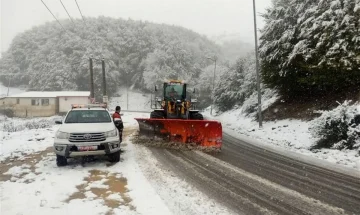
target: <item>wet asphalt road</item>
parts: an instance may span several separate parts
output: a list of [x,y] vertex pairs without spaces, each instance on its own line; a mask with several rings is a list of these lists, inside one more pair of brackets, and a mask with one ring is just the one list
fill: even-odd
[[220,203],[226,206],[237,214],[324,214],[328,215],[335,214],[360,214],[360,176],[357,178],[298,161],[244,142],[224,133],[222,153],[213,155],[192,151],[179,151],[167,149],[150,148],[155,157],[168,168],[180,177]]

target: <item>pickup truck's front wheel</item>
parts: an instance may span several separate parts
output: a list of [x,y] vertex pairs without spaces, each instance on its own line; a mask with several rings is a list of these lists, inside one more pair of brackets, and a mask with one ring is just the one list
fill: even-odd
[[55,156],[57,156],[56,161],[58,167],[65,166],[67,165],[67,158],[63,156],[57,155]]
[[109,156],[109,161],[112,162],[119,162],[120,160],[120,151],[116,151],[118,152],[113,153],[107,156]]

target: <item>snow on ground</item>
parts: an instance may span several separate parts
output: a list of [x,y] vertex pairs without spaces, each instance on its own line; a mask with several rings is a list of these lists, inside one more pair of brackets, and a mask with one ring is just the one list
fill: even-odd
[[151,94],[142,93],[131,89],[130,88],[128,92],[126,88],[122,88],[117,92],[118,96],[112,97],[109,103],[109,107],[111,110],[116,108],[115,107],[120,104],[122,110],[144,111],[148,111],[151,110]]
[[148,113],[134,113],[124,112],[123,118],[125,129],[124,134],[126,138],[122,145],[123,152],[119,163],[113,164],[109,163],[106,157],[99,157],[92,161],[82,163],[81,159],[69,159],[69,164],[65,167],[56,167],[56,157],[52,150],[53,138],[58,125],[52,125],[48,128],[36,129],[26,129],[14,132],[4,132],[5,136],[1,140],[1,146],[2,150],[0,172],[0,186],[1,190],[0,203],[0,214],[116,214],[205,214],[227,214],[226,210],[191,187],[185,182],[175,177],[173,173],[163,170],[147,148],[143,146],[133,145],[129,136],[137,129],[137,123],[134,117],[148,117]]
[[[49,148],[36,163],[16,165],[7,170],[3,175],[9,175],[10,180],[1,180],[2,195],[1,200],[1,214],[62,214],[67,213],[105,214],[109,212],[117,214],[171,214],[155,191],[142,174],[134,157],[133,147],[128,138],[121,144],[124,151],[120,163],[111,166],[105,159],[87,163],[83,167],[79,160],[70,159],[67,167],[60,168],[56,166],[55,156]],[[52,138],[56,129],[56,125],[49,129],[41,129],[25,130],[17,132],[9,132],[2,144],[5,153],[1,155],[2,160],[12,158],[2,168],[15,163],[20,159],[26,163],[30,152],[37,152],[52,146]],[[132,117],[141,117],[145,114],[125,113],[123,117],[125,127],[130,128],[137,123]],[[42,136],[39,141],[28,141],[35,136]],[[12,155],[17,152],[17,158]]]
[[223,113],[217,116],[211,116],[208,108],[203,114],[209,118],[212,118],[221,121],[223,128],[232,130],[239,134],[239,139],[243,135],[247,136],[273,146],[284,148],[287,150],[321,159],[344,166],[352,168],[360,169],[360,157],[355,150],[346,150],[322,149],[310,151],[310,148],[316,140],[311,135],[309,131],[309,123],[304,121],[296,120],[284,120],[263,122],[263,128],[259,130],[259,126],[258,122],[244,115],[241,108]]
[[233,212],[222,206],[212,199],[206,196],[189,184],[182,178],[177,178],[172,171],[167,169],[153,157],[151,153],[147,148],[140,145],[134,145],[137,153],[136,157],[143,172],[147,177],[159,196],[160,195],[173,214],[224,214],[228,215],[233,214]]
[[[54,125],[54,120],[59,117],[46,117],[31,119],[9,118],[2,116],[0,116],[0,162],[5,160],[8,157],[18,157],[18,159],[23,159],[23,156],[26,155],[45,150],[48,147],[53,143],[54,133],[58,129],[59,125]],[[38,129],[28,129],[36,126],[41,127]]]
[[[105,214],[111,212],[118,214],[171,214],[167,208],[143,175],[136,163],[131,144],[128,139],[123,142],[125,153],[122,154],[122,161],[116,164],[111,166],[104,160],[99,160],[85,164],[85,166],[80,165],[80,162],[75,160],[66,167],[60,168],[56,166],[54,153],[50,152],[45,158],[35,165],[35,173],[29,175],[29,168],[25,166],[13,167],[6,174],[12,174],[13,180],[2,182],[2,191],[3,195],[1,198],[2,206],[1,211],[5,214],[62,214],[66,213],[75,214]],[[18,175],[27,174],[18,179]]]

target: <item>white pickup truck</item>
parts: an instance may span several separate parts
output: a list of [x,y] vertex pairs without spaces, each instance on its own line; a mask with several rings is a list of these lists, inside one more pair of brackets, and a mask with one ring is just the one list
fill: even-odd
[[107,109],[98,105],[73,105],[71,110],[66,115],[62,121],[56,121],[55,124],[62,124],[55,135],[54,144],[54,151],[57,157],[56,162],[58,166],[63,166],[67,165],[67,158],[83,156],[108,155],[110,162],[120,162],[120,143],[119,132],[114,123],[110,114]]

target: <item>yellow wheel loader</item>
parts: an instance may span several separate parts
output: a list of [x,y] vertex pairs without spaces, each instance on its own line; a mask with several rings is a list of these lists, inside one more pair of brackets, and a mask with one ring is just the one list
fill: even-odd
[[[150,118],[134,118],[138,121],[140,130],[140,135],[145,135],[149,137],[159,137],[166,140],[176,142],[180,142],[185,144],[190,143],[205,147],[210,147],[221,148],[222,142],[222,126],[220,122],[211,120],[204,120],[203,115],[197,110],[195,110],[196,106],[196,99],[187,96],[187,84],[179,80],[172,80],[163,83],[162,97],[156,97],[152,107],[155,110],[150,113]],[[155,93],[159,90],[155,87]],[[195,88],[193,92],[195,94]]]

